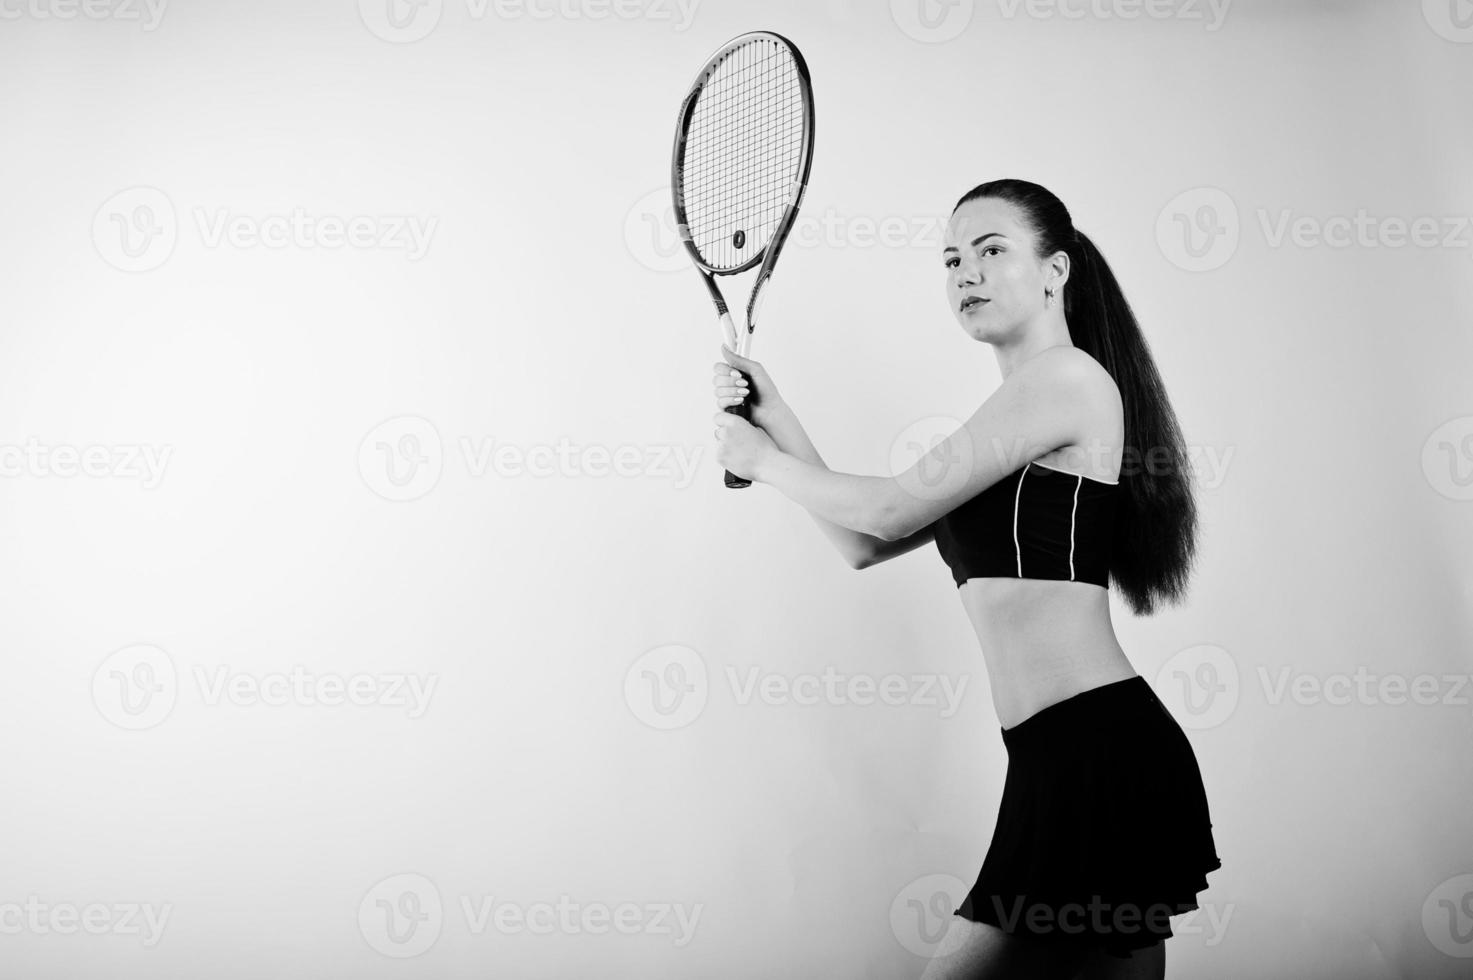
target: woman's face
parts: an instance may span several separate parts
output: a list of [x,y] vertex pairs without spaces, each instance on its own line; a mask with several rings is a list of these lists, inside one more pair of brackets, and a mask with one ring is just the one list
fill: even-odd
[[[984,198],[962,204],[953,214],[947,226],[942,259],[947,275],[947,293],[950,309],[962,327],[972,338],[992,343],[1019,335],[1024,326],[1044,310],[1045,286],[1051,281],[1049,264],[1034,258],[1034,235],[1026,228],[1014,206],[1000,199]],[[1055,288],[1055,304],[1063,299],[1058,284]]]

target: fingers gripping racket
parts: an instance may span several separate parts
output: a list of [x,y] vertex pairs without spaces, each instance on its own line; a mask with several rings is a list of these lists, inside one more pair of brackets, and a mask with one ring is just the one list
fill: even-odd
[[[675,218],[680,237],[709,291],[729,347],[746,358],[763,290],[795,220],[808,179],[813,155],[814,111],[809,71],[799,51],[785,38],[770,32],[751,32],[734,38],[717,51],[700,71],[680,108],[672,159],[672,189]],[[747,308],[745,329],[739,335],[715,278],[747,271],[761,262]],[[749,481],[727,471],[724,484],[731,489],[749,486]],[[746,402],[724,410],[751,420]]]

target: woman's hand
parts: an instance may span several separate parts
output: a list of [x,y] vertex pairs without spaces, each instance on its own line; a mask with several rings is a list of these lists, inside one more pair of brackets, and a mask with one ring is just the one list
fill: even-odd
[[[718,407],[724,408],[746,402],[752,422],[760,427],[784,404],[775,385],[762,363],[741,356],[722,344],[721,350],[725,361],[714,364],[715,375],[713,379]],[[745,379],[738,376],[735,372],[745,375]]]
[[726,471],[753,482],[761,482],[762,467],[780,452],[766,432],[737,415],[722,410],[715,413],[717,448],[717,461]]

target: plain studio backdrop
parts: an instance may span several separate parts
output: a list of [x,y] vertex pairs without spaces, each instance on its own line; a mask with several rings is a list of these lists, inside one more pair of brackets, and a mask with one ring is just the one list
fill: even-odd
[[[0,588],[4,677],[0,690],[0,973],[13,978],[914,977],[986,853],[1006,762],[978,645],[934,546],[860,573],[848,568],[801,510],[768,486],[727,491],[713,452],[711,370],[721,341],[708,299],[669,224],[669,156],[677,106],[704,58],[736,33],[769,28],[795,40],[812,69],[818,117],[813,178],[753,346],[835,470],[887,474],[966,418],[1000,382],[992,351],[965,338],[945,306],[939,230],[957,197],[983,179],[1022,176],[1055,190],[1110,260],[1141,321],[1192,449],[1201,510],[1200,558],[1187,604],[1141,619],[1111,596],[1121,644],[1187,731],[1202,766],[1223,866],[1167,948],[1170,977],[1459,977],[1473,969],[1473,551],[1472,128],[1473,14],[1465,0],[1362,3],[1175,0],[836,0],[806,5],[696,0],[1,1]],[[727,294],[744,307],[750,275]]]

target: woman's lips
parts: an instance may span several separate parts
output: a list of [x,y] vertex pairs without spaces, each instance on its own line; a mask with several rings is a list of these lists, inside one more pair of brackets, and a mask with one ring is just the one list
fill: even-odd
[[983,299],[974,297],[970,297],[963,301],[959,308],[961,312],[966,313],[980,308],[990,301]]

